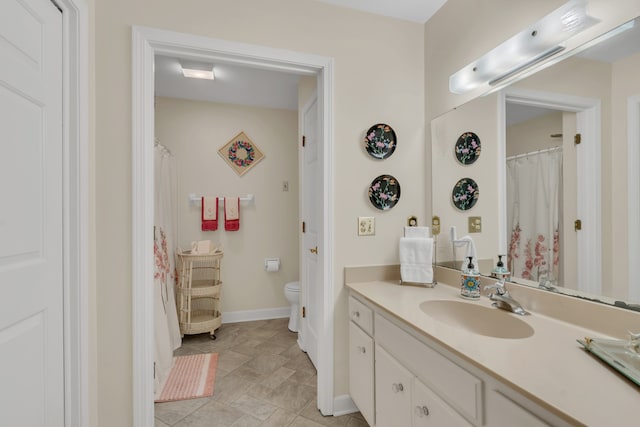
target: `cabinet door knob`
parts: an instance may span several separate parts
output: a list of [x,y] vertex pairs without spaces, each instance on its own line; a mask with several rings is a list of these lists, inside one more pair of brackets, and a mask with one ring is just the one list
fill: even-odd
[[393,383],[392,385],[392,389],[394,393],[396,393],[400,392],[404,390],[402,383]]
[[353,311],[353,313],[352,313],[355,318],[359,318],[360,316],[360,315],[359,311]]
[[420,417],[424,417],[429,415],[429,411],[427,406],[425,405],[421,406],[416,406],[415,411],[417,416]]
[[359,351],[364,354],[366,353],[366,348],[363,346],[357,346],[358,350]]

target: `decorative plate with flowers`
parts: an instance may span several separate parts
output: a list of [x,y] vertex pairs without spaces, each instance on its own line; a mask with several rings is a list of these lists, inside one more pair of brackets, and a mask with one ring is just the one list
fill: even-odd
[[462,178],[454,186],[452,193],[452,202],[457,209],[464,211],[471,209],[476,203],[479,197],[479,189],[477,184],[472,178]]
[[396,178],[390,175],[380,175],[372,181],[368,191],[369,198],[374,207],[381,210],[388,210],[394,207],[399,201],[401,191],[400,186]]
[[464,132],[458,139],[455,146],[455,154],[458,161],[462,164],[466,165],[474,163],[480,155],[481,151],[481,143],[479,138],[474,132]]
[[377,159],[384,159],[392,155],[395,150],[397,144],[395,131],[387,124],[376,124],[368,130],[364,139],[364,144],[367,151],[371,156]]

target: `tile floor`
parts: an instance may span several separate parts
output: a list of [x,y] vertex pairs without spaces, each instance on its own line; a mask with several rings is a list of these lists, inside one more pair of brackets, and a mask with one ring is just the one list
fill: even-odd
[[323,417],[316,407],[316,371],[307,356],[297,345],[297,334],[287,330],[288,319],[270,320],[225,324],[216,331],[217,340],[211,340],[208,334],[185,335],[182,347],[176,351],[176,355],[217,352],[219,356],[213,397],[155,404],[155,427],[216,427],[221,426],[244,427],[255,426],[286,427],[316,427],[327,426],[350,427],[364,427],[369,426],[359,413],[335,417]]

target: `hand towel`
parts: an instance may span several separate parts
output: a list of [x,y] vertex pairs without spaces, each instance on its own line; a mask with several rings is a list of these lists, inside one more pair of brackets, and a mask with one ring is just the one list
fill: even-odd
[[239,230],[239,197],[224,197],[225,221],[225,231],[235,231]]
[[430,237],[430,228],[425,226],[405,226],[404,229],[404,237],[422,237],[426,238]]
[[413,237],[401,237],[399,248],[401,278],[403,282],[427,284],[433,283],[432,251],[433,251],[433,238]]
[[201,202],[201,207],[202,231],[213,231],[217,230],[218,226],[218,197],[202,197]]

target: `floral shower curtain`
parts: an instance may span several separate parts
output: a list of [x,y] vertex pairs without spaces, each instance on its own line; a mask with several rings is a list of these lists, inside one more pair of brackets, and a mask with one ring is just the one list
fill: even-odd
[[173,168],[173,159],[168,150],[157,143],[155,150],[154,176],[155,180],[154,207],[154,256],[155,260],[154,279],[154,331],[155,391],[159,393],[173,365],[173,351],[181,346],[181,337],[177,315],[174,289],[175,283],[175,265],[174,248],[176,224],[176,206],[175,202],[176,184]]
[[510,239],[507,260],[512,276],[537,281],[542,277],[556,283],[560,275],[560,240],[562,173],[562,148],[550,150],[516,157],[507,160],[507,216]]

